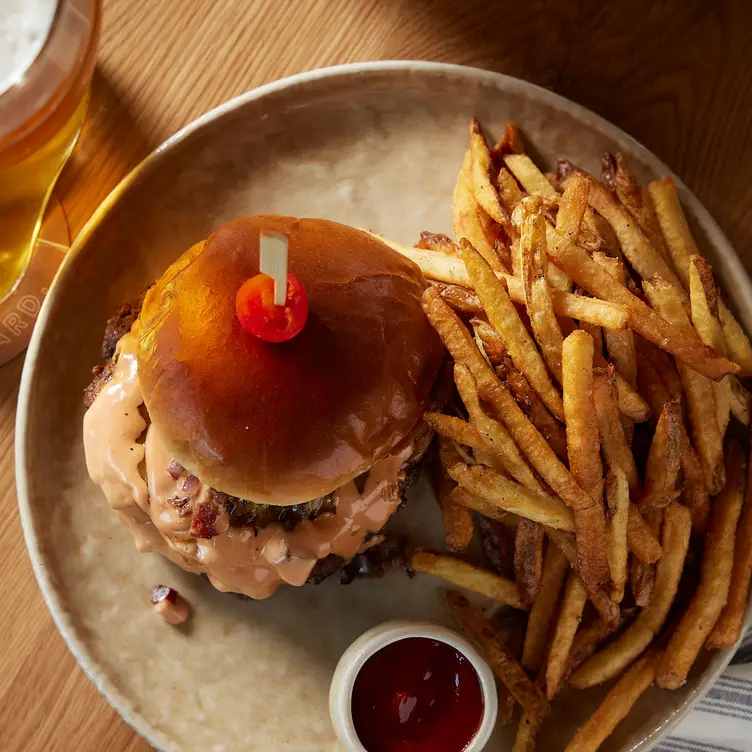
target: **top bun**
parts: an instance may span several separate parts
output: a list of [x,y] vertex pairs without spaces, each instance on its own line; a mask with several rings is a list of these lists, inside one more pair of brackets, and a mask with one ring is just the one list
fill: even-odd
[[[182,255],[147,293],[140,317],[138,374],[150,418],[176,459],[203,482],[230,495],[261,503],[289,506],[330,493],[410,442],[423,414],[444,348],[420,308],[425,282],[417,266],[366,233],[332,221],[258,215],[228,223]],[[235,296],[242,283],[259,273],[259,238],[261,231],[280,232],[289,238],[288,269],[302,281],[309,299],[309,317],[301,333],[283,344],[266,343],[245,332],[235,314]]]

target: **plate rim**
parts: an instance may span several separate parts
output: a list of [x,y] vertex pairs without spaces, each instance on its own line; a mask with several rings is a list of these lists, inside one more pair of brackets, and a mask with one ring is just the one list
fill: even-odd
[[[412,71],[422,75],[447,74],[477,82],[486,82],[503,90],[535,94],[536,98],[560,110],[564,110],[631,148],[645,162],[664,175],[673,177],[683,201],[690,204],[694,212],[713,239],[738,287],[738,296],[747,300],[752,310],[752,283],[737,253],[711,214],[675,173],[660,159],[628,133],[588,108],[540,86],[505,74],[476,67],[442,62],[410,60],[387,60],[349,63],[313,69],[269,82],[240,94],[213,108],[191,121],[165,140],[134,167],[112,190],[93,212],[71,246],[42,304],[26,355],[20,383],[15,424],[15,475],[19,514],[26,547],[35,577],[57,628],[78,664],[103,697],[131,728],[156,749],[179,751],[178,745],[145,719],[107,676],[88,649],[72,624],[48,569],[35,528],[30,499],[27,475],[26,428],[36,362],[52,302],[68,275],[72,260],[82,252],[95,230],[127,189],[166,153],[204,126],[249,103],[286,89],[329,78],[337,78],[372,72],[379,73]],[[697,688],[680,707],[649,735],[634,745],[630,751],[644,750],[667,735],[702,698],[729,664],[736,648],[727,648],[717,669],[705,677],[704,686]],[[739,311],[748,329],[752,324],[752,312]],[[746,625],[752,618],[751,607],[747,613]]]

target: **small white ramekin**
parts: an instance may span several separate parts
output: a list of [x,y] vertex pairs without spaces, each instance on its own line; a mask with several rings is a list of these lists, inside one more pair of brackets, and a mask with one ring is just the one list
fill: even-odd
[[478,731],[462,752],[482,752],[495,727],[498,707],[496,684],[494,674],[487,663],[475,647],[459,633],[442,625],[427,621],[389,621],[373,628],[354,641],[341,657],[335,670],[330,687],[329,706],[331,720],[337,737],[349,752],[368,752],[357,737],[353,721],[351,705],[354,682],[362,667],[369,658],[384,647],[400,640],[415,637],[427,638],[446,643],[454,648],[468,659],[476,671],[480,681],[484,705],[484,711]]

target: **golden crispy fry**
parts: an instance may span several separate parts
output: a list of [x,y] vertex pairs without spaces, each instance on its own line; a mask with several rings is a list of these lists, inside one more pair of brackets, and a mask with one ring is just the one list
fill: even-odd
[[[610,360],[614,365],[617,372],[634,391],[637,386],[637,362],[634,338],[634,333],[629,330],[615,332],[605,329],[603,333]],[[626,286],[626,273],[623,265],[619,260],[598,252],[593,254],[593,260],[608,271],[611,276],[622,284]]]
[[626,584],[628,549],[627,533],[630,503],[629,498],[629,489],[626,477],[620,466],[615,465],[609,469],[606,478],[606,495],[608,514],[606,541],[606,550],[612,583],[611,594],[614,601],[618,603],[622,601]]
[[749,597],[752,578],[752,462],[748,462],[746,486],[742,510],[737,530],[734,551],[734,560],[727,602],[706,643],[707,648],[731,647],[741,638]]
[[592,498],[578,486],[567,469],[558,459],[548,443],[520,409],[509,392],[499,380],[478,349],[470,334],[456,315],[443,301],[438,291],[427,288],[422,297],[423,307],[429,320],[440,335],[447,349],[455,360],[467,365],[475,378],[481,398],[488,404],[495,417],[503,421],[515,442],[541,477],[562,500],[573,509],[592,506]]
[[559,203],[559,207],[556,219],[556,230],[576,243],[578,238],[584,215],[587,209],[589,188],[587,178],[577,175],[568,181]]
[[719,356],[710,348],[700,342],[698,338],[690,336],[669,322],[622,286],[601,267],[583,250],[548,226],[547,235],[549,258],[592,295],[625,307],[628,311],[631,328],[653,343],[664,348],[691,367],[711,379],[719,379],[728,374],[738,373],[738,366]]
[[523,142],[518,128],[515,123],[510,121],[506,123],[503,135],[491,150],[494,159],[499,159],[508,154],[521,154],[525,151]]
[[452,478],[473,495],[481,498],[503,510],[547,525],[553,528],[570,531],[574,529],[574,521],[572,513],[559,499],[533,493],[518,483],[503,476],[489,467],[478,465],[470,467],[455,466],[448,470]]
[[665,506],[679,495],[679,491],[675,488],[681,463],[682,445],[682,426],[681,405],[678,397],[666,402],[660,415],[652,441],[645,472],[645,483],[640,505],[643,509]]
[[602,450],[608,466],[618,464],[624,472],[627,478],[631,493],[637,493],[639,485],[639,480],[635,463],[631,450],[626,440],[619,415],[618,401],[613,366],[594,374],[593,391],[600,432]]
[[416,246],[416,248],[457,256],[460,252],[459,246],[451,238],[446,235],[424,231],[420,233],[420,239]]
[[606,185],[606,171],[611,171],[612,188],[619,200],[636,220],[638,225],[653,246],[672,267],[672,261],[664,240],[652,202],[646,189],[642,188],[632,172],[626,159],[623,154],[618,153],[614,156],[609,154],[603,157],[603,181]]
[[598,182],[592,180],[590,184],[589,199],[590,205],[609,222],[617,236],[623,253],[632,266],[644,280],[657,275],[676,287],[686,299],[686,293],[680,280],[666,261],[652,245],[623,206]]
[[506,645],[499,638],[477,609],[459,592],[449,591],[444,598],[450,613],[467,637],[479,647],[495,674],[509,690],[517,701],[525,710],[543,716],[547,711],[548,705],[541,692],[532,682],[523,668]]
[[544,718],[541,714],[527,711],[523,711],[521,715],[516,737],[512,752],[535,752],[537,737],[543,722]]
[[508,294],[504,283],[495,276],[491,268],[475,250],[467,240],[463,239],[461,243],[465,265],[491,324],[504,339],[504,343],[517,368],[523,373],[554,416],[563,419],[563,407],[560,395],[552,383],[544,362]]
[[[719,292],[714,281],[711,266],[702,256],[690,256],[689,275],[689,285],[692,323],[701,341],[715,349],[719,354],[726,356],[726,347],[718,308]],[[713,384],[717,415],[721,437],[725,434],[729,419],[731,394],[731,377],[727,377]]]
[[440,462],[447,474],[451,477],[452,472],[460,472],[466,463],[465,459],[460,455],[457,445],[454,441],[445,437],[439,436],[439,454]]
[[472,118],[469,129],[470,147],[472,158],[471,176],[473,193],[477,202],[491,218],[504,227],[507,232],[513,230],[509,216],[499,200],[499,196],[491,180],[493,167],[491,155],[477,118]]
[[545,176],[526,154],[512,154],[504,156],[504,163],[528,194],[554,200],[558,199],[558,193]]
[[752,377],[752,344],[744,331],[722,300],[719,303],[719,309],[728,356],[732,361],[740,366],[740,377]]
[[451,494],[458,486],[449,476],[441,462],[442,457],[447,458],[454,453],[451,440],[444,437],[439,437],[439,443],[445,445],[440,450],[440,454],[430,465],[432,472],[431,474],[436,497],[440,507],[444,529],[446,550],[452,553],[466,553],[473,535],[474,529],[472,514],[468,508],[459,506],[451,501]]
[[655,680],[657,667],[662,655],[657,648],[652,648],[625,674],[609,692],[597,710],[580,729],[566,748],[564,752],[595,752],[618,725],[627,715],[636,702]]
[[587,600],[587,591],[582,581],[574,571],[570,571],[566,584],[562,601],[550,646],[547,661],[545,676],[546,697],[549,701],[553,700],[559,690],[561,682],[566,670],[573,640],[580,623],[584,607]]
[[424,419],[429,426],[440,435],[453,440],[462,445],[478,449],[485,451],[490,449],[476,428],[465,421],[456,417],[433,412],[425,412]]
[[526,629],[522,657],[522,666],[531,671],[537,671],[541,665],[543,653],[567,572],[570,568],[569,563],[556,545],[549,545],[546,551],[540,586],[537,597],[531,607]]
[[704,536],[710,512],[710,501],[699,456],[690,442],[686,430],[682,430],[682,455],[681,459],[684,478],[682,493],[682,501],[691,510],[693,521],[693,529]]
[[[716,415],[714,394],[711,382],[683,363],[677,363],[684,391],[686,395],[693,440],[701,460],[707,488],[710,495],[717,494],[725,483],[723,460],[723,441]],[[689,336],[696,336],[685,311],[681,299],[672,285],[658,278],[643,281],[643,289],[652,306],[668,320]]]
[[584,581],[596,588],[610,577],[606,549],[603,544],[606,537],[606,521],[603,506],[603,473],[600,455],[600,445],[598,429],[598,418],[593,400],[593,341],[589,334],[581,330],[576,330],[566,338],[563,349],[564,377],[564,404],[566,419],[566,431],[570,472],[579,485],[591,495],[593,502],[590,508],[575,511],[575,523],[579,570]]
[[[611,625],[616,625],[619,620],[619,608],[610,597],[605,588],[601,587],[593,588],[584,583],[588,591],[588,596],[603,620]],[[545,532],[549,539],[557,546],[567,559],[571,567],[577,569],[577,553],[574,538],[570,534],[551,528],[546,528]]]
[[545,229],[545,220],[541,212],[540,200],[535,197],[530,197],[521,202],[526,209],[526,215],[521,225],[519,243],[522,268],[522,278],[525,291],[526,308],[534,335],[548,368],[560,384],[561,382],[563,336],[553,308],[551,294],[546,276],[547,260]]
[[519,522],[516,530],[514,552],[514,566],[515,578],[523,598],[529,606],[534,602],[540,588],[542,573],[544,532],[540,524],[524,518]]
[[689,290],[689,260],[692,255],[700,255],[689,228],[685,216],[680,204],[674,180],[669,177],[664,179],[651,181],[648,186],[648,191],[652,201],[665,242],[673,262],[673,266],[685,289]]
[[614,382],[616,387],[617,399],[617,405],[621,415],[637,423],[641,423],[647,421],[651,415],[650,407],[647,403],[640,395],[618,372],[614,371]]
[[730,386],[730,406],[731,412],[737,420],[746,426],[750,426],[750,409],[752,405],[752,395],[741,383],[736,376],[726,377]]
[[622,626],[627,619],[626,615],[622,612],[618,624],[614,625],[608,624],[599,618],[595,620],[586,626],[579,629],[572,643],[567,671],[567,677],[575,671],[610,637]]
[[481,407],[476,383],[469,368],[460,362],[454,367],[455,381],[460,395],[468,412],[473,426],[486,446],[476,447],[482,451],[486,449],[491,451],[509,475],[529,490],[542,496],[547,494],[503,424],[488,416]]
[[[467,510],[476,511],[480,515],[494,521],[505,524],[517,523],[520,518],[516,515],[503,509],[492,502],[484,498],[473,494],[461,486],[457,486],[451,493],[449,499],[453,505],[463,507]],[[511,575],[511,571],[507,574]]]
[[661,558],[662,550],[659,541],[646,523],[638,509],[634,504],[630,504],[628,513],[627,534],[628,545],[629,549],[640,562],[645,565],[654,563]]
[[483,313],[483,309],[479,299],[474,290],[457,285],[438,282],[431,283],[438,289],[443,299],[455,310],[464,314],[477,315]]
[[726,459],[727,483],[714,502],[707,534],[705,540],[700,584],[689,607],[671,638],[659,667],[657,679],[661,688],[674,689],[683,684],[706,639],[713,629],[723,609],[728,597],[734,561],[736,530],[744,499],[746,468],[745,458],[737,442],[733,441],[729,444]]
[[[557,315],[570,318],[615,330],[623,330],[627,324],[627,312],[624,307],[597,299],[576,295],[553,288],[551,294],[554,310]],[[448,255],[424,250],[401,244],[374,233],[370,234],[415,263],[427,278],[444,283],[472,289],[473,285],[461,259]],[[503,273],[497,275],[506,282],[510,298],[517,303],[525,303],[524,287],[521,280],[509,274]]]
[[515,582],[482,568],[455,557],[437,554],[428,551],[418,550],[413,554],[410,565],[415,571],[435,575],[456,585],[504,603],[514,608],[524,610],[528,608],[522,599]]
[[584,663],[570,678],[570,684],[580,690],[606,681],[618,675],[646,649],[663,627],[676,595],[689,544],[691,529],[691,516],[689,510],[680,504],[671,503],[664,512],[664,526],[662,544],[664,553],[656,567],[656,576],[651,603],[619,637]]
[[466,237],[495,271],[506,271],[494,250],[490,225],[491,219],[485,210],[477,203],[473,190],[473,163],[472,152],[468,148],[459,173],[454,191],[452,208],[454,231],[457,238]]
[[509,217],[524,196],[524,195],[515,179],[504,166],[499,171],[497,177],[497,183],[499,187],[500,200]]

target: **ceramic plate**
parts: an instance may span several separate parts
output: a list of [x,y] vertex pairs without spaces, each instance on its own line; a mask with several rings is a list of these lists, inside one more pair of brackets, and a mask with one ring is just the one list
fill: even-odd
[[[156,554],[140,555],[86,473],[81,438],[82,392],[99,352],[105,320],[123,301],[134,300],[180,253],[226,220],[259,212],[322,217],[376,230],[403,242],[414,242],[422,229],[449,233],[452,189],[466,144],[468,120],[474,113],[492,134],[499,134],[507,118],[518,122],[537,158],[550,168],[559,155],[596,172],[604,150],[626,152],[641,180],[668,174],[667,168],[631,138],[593,114],[549,92],[517,80],[479,70],[436,64],[396,62],[352,65],[304,74],[254,90],[203,116],[160,147],[109,196],[80,235],[45,302],[26,361],[18,412],[17,469],[19,502],[29,552],[46,601],[68,645],[92,680],[124,718],[156,747],[166,750],[312,752],[338,750],[327,712],[327,686],[340,653],[363,631],[386,619],[425,618],[448,621],[441,604],[442,584],[427,575],[411,581],[396,571],[384,580],[282,590],[266,602],[248,602],[217,592],[203,579],[180,572]],[[603,750],[646,749],[671,727],[728,663],[730,651],[706,654],[683,689],[673,694],[650,690]],[[707,212],[684,188],[680,189],[697,235],[748,328],[752,328],[752,288],[735,254]],[[563,694],[539,748],[551,752],[562,748],[604,692],[598,689],[577,695]],[[439,514],[425,483],[420,483],[394,523],[412,530],[413,541],[436,546],[441,542]],[[154,616],[149,605],[150,588],[159,581],[176,586],[192,605],[193,617],[185,628],[173,629]],[[508,749],[510,734],[500,732],[493,749]]]

